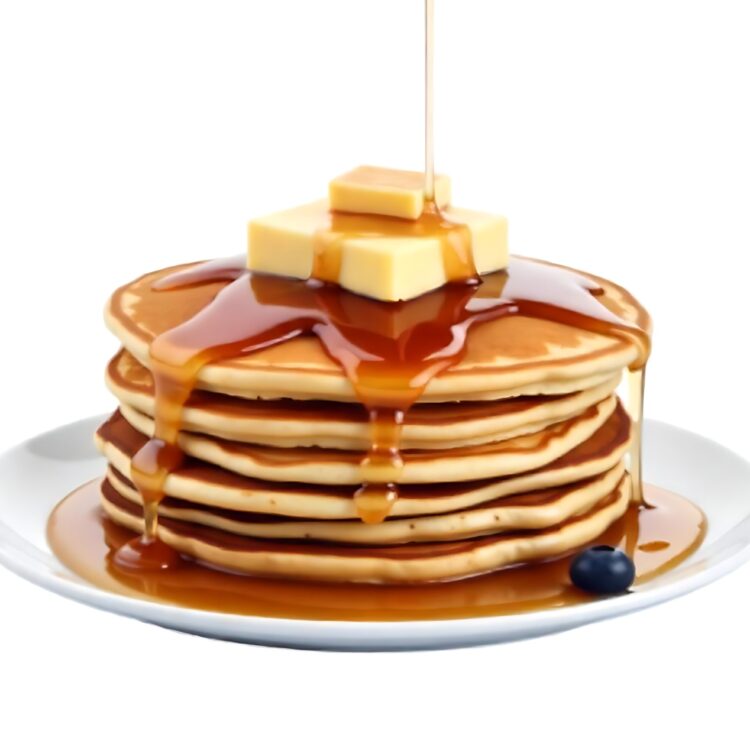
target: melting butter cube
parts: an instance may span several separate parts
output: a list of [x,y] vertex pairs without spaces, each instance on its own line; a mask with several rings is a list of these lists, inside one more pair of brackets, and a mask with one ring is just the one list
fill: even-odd
[[[335,283],[353,292],[379,300],[390,301],[409,300],[442,286],[448,281],[443,257],[444,243],[441,237],[419,232],[416,223],[385,217],[358,217],[330,211],[326,201],[318,201],[250,221],[248,229],[248,268],[253,271],[302,279],[313,277]],[[474,264],[478,273],[485,274],[506,268],[508,262],[507,221],[502,217],[453,207],[447,215],[451,221],[468,227]]]
[[[329,202],[331,210],[354,213],[366,213],[414,220],[420,217],[424,209],[424,175],[420,172],[398,170],[369,166],[361,166],[332,180],[329,185]],[[436,174],[434,184],[435,202],[440,209],[450,205],[451,193],[450,177]]]
[[399,301],[412,299],[441,286],[446,282],[443,266],[441,241],[435,238],[360,238],[347,240],[342,258],[339,282],[341,286],[362,295],[386,301]]
[[308,280],[312,275],[317,233],[327,223],[328,207],[326,201],[318,201],[282,211],[249,221],[248,230],[248,268],[253,271]]

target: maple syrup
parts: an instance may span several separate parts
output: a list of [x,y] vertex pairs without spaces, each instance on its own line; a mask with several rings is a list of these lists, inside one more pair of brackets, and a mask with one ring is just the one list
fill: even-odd
[[[512,614],[584,603],[595,598],[575,588],[567,577],[571,555],[531,565],[527,564],[463,580],[419,585],[389,585],[318,583],[261,578],[221,571],[182,557],[180,565],[168,570],[151,569],[127,570],[112,562],[117,553],[129,540],[132,533],[108,519],[99,506],[99,479],[74,491],[56,507],[48,522],[48,541],[57,558],[76,575],[104,590],[172,605],[234,614],[301,619],[367,621],[435,620]],[[651,580],[678,565],[701,545],[707,527],[700,509],[678,495],[645,485],[645,504],[629,506],[628,512],[593,543],[623,547],[636,564],[636,585]]]
[[522,258],[513,258],[507,270],[484,277],[478,285],[448,284],[415,300],[397,303],[374,301],[317,280],[305,281],[253,274],[239,267],[228,275],[228,264],[210,264],[168,277],[159,284],[165,295],[184,284],[193,285],[235,277],[196,316],[158,336],[151,344],[151,367],[155,391],[155,435],[135,454],[133,479],[144,497],[148,539],[154,539],[156,509],[163,495],[163,479],[181,463],[178,439],[181,410],[193,392],[200,369],[207,363],[246,354],[301,335],[315,335],[333,360],[340,364],[368,412],[372,428],[371,446],[363,462],[364,485],[353,498],[365,522],[382,522],[395,500],[402,462],[399,441],[403,421],[432,378],[457,363],[463,355],[471,327],[509,315],[535,317],[618,337],[638,346],[637,366],[649,356],[649,333],[613,314],[599,299],[601,288],[593,281],[567,269]]

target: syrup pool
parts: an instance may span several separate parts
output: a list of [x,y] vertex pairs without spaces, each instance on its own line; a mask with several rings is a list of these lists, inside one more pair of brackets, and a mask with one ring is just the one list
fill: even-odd
[[[459,581],[409,586],[316,583],[257,578],[213,569],[184,557],[168,570],[139,570],[134,575],[113,564],[115,552],[131,539],[133,533],[109,521],[99,508],[99,479],[74,491],[57,506],[48,522],[48,541],[54,553],[70,570],[93,585],[114,593],[181,607],[243,615],[309,620],[392,621],[455,619],[513,614],[585,603],[596,598],[573,587],[568,578],[569,556],[533,565],[525,565]],[[608,544],[624,548],[636,565],[636,585],[655,578],[678,565],[700,546],[707,528],[704,514],[688,500],[668,491],[645,484],[645,503],[634,505],[593,544]]]

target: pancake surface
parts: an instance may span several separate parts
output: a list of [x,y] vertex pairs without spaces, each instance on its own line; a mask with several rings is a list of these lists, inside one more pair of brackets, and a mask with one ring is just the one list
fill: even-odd
[[[420,401],[496,400],[517,395],[571,393],[613,378],[637,358],[638,352],[633,343],[552,321],[513,315],[489,322],[473,329],[460,362],[430,380]],[[341,367],[326,354],[317,337],[301,336],[260,351],[204,366],[199,375],[198,388],[251,398],[326,399],[336,401],[356,401],[356,393]],[[159,291],[152,287],[185,266],[150,273],[117,290],[106,305],[105,321],[127,351],[148,368],[149,346],[155,337],[187,320],[206,307],[227,284],[223,282]],[[645,329],[651,324],[647,313],[626,291],[611,282],[580,273],[600,285],[604,292],[596,299],[616,315]],[[353,305],[367,305],[362,315],[381,315],[383,329],[392,328],[393,337],[402,332],[380,306],[360,298],[347,300]],[[435,298],[428,295],[413,302],[428,309],[418,311],[420,316],[430,317]]]

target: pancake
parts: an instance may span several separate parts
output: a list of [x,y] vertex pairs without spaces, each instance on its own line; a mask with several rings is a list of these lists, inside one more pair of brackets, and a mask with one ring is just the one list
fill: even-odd
[[[621,481],[625,472],[624,464],[620,462],[612,469],[598,476],[568,485],[495,499],[454,513],[387,520],[378,524],[363,524],[360,520],[340,521],[323,521],[307,519],[290,519],[283,516],[221,510],[168,497],[160,503],[160,516],[197,524],[244,536],[272,539],[310,539],[355,544],[378,545],[465,539],[514,530],[531,530],[557,526],[574,517],[585,513],[613,492]],[[122,498],[143,505],[135,486],[115,469],[109,467],[107,482]]]
[[[419,401],[461,401],[494,400],[522,395],[574,393],[612,379],[620,370],[635,361],[640,353],[634,343],[559,323],[512,314],[480,325],[471,332],[463,358],[430,381]],[[247,398],[282,398],[357,401],[354,389],[340,366],[326,354],[316,336],[301,336],[251,354],[206,365],[199,374],[197,388]],[[105,311],[106,323],[127,350],[148,367],[150,342],[159,334],[194,316],[227,284],[220,282],[169,290],[168,305],[162,292],[152,289],[153,284],[187,265],[150,273],[118,289],[110,299]],[[581,273],[604,289],[597,299],[613,313],[646,329],[650,327],[648,315],[630,294],[611,282]],[[392,322],[384,305],[361,299],[351,299],[352,304],[368,305],[367,314],[381,316],[384,331]],[[434,302],[428,294],[419,304],[427,307]]]
[[[237,262],[178,267],[192,272],[175,282],[172,268],[148,274],[116,291],[106,307],[106,320],[123,347],[108,365],[107,384],[120,403],[117,411],[97,432],[96,443],[110,464],[100,492],[103,509],[112,521],[140,533],[149,517],[148,539],[160,538],[170,548],[213,566],[255,575],[348,582],[403,583],[451,580],[569,553],[597,537],[625,513],[632,489],[623,458],[633,439],[631,420],[615,394],[624,367],[641,367],[648,354],[649,316],[626,291],[606,280],[516,258],[506,273],[490,274],[478,285],[451,285],[406,303],[380,303],[326,285],[251,275]],[[140,555],[138,543],[123,553]]]
[[[608,471],[621,461],[630,444],[631,432],[630,419],[619,402],[612,414],[596,432],[564,455],[536,470],[499,479],[424,485],[401,485],[399,496],[391,510],[390,518],[452,512],[511,495],[577,482]],[[166,479],[165,490],[169,496],[213,508],[304,518],[327,519],[356,519],[357,514],[353,500],[355,486],[263,481],[240,475],[203,461],[188,457],[184,465],[172,472]],[[117,411],[97,432],[96,440],[100,450],[116,470],[129,479],[131,458],[146,443],[146,436],[134,429]]]
[[[320,401],[242,399],[204,391],[194,391],[182,414],[182,429],[229,440],[281,447],[316,447],[364,451],[369,447],[371,436],[366,411],[361,405]],[[464,402],[445,404],[417,404],[410,411],[402,432],[401,445],[404,449],[437,449],[500,441],[538,431],[550,425],[577,415],[605,398],[614,391],[619,382],[619,375],[582,391],[554,396],[524,396],[492,402]],[[123,414],[132,422],[137,421],[136,411],[153,418],[155,405],[153,379],[150,372],[124,349],[114,357],[107,368],[107,385],[120,402]]]
[[[421,582],[452,580],[488,572],[511,565],[547,559],[570,552],[594,540],[627,511],[630,494],[630,478],[625,475],[614,491],[586,512],[562,524],[540,530],[495,534],[459,541],[412,543],[387,546],[358,546],[267,540],[233,534],[164,516],[158,528],[159,539],[182,553],[228,570],[264,576],[278,576],[302,579],[378,583]],[[144,525],[140,506],[122,497],[106,480],[102,486],[102,507],[112,520],[137,532],[143,532]]]
[[[509,475],[534,470],[558,458],[595,433],[613,413],[617,405],[617,397],[610,396],[577,416],[530,434],[495,443],[468,446],[459,449],[427,451],[402,451],[403,468],[399,481],[404,483],[426,483],[464,481]],[[264,480],[345,485],[361,484],[365,481],[361,453],[317,448],[300,448],[282,449],[224,440],[182,431],[177,440],[180,449],[189,455],[238,474]],[[154,420],[138,412],[128,410],[121,413],[138,431],[149,437],[154,435]],[[374,471],[368,480],[373,482]]]

